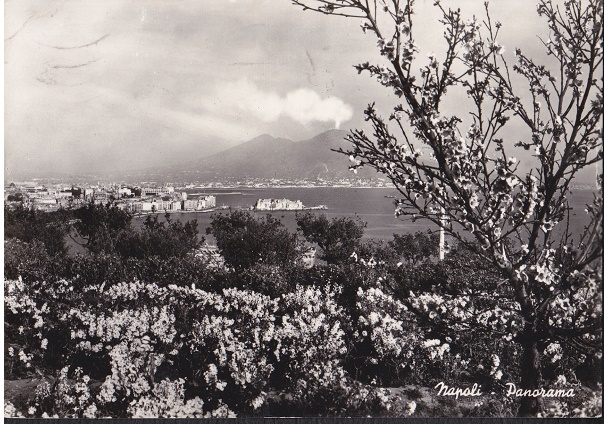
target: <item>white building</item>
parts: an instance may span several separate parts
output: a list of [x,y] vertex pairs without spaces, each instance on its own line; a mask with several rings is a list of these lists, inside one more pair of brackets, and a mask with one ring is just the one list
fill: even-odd
[[182,201],[182,208],[185,210],[202,210],[216,207],[216,197],[212,195],[205,195],[195,199],[186,199]]
[[130,197],[132,194],[132,192],[130,188],[123,187],[123,188],[118,189],[118,194],[120,198],[125,197]]
[[216,197],[212,195],[206,195],[199,198],[198,199],[198,209],[206,209],[216,207]]
[[152,202],[147,201],[145,202],[141,202],[141,210],[147,212],[147,211],[151,212],[153,211],[158,212],[163,210],[163,202],[152,201]]
[[304,206],[300,200],[293,201],[288,199],[258,199],[255,206],[255,210],[267,210],[271,211],[276,210],[300,210],[304,209]]

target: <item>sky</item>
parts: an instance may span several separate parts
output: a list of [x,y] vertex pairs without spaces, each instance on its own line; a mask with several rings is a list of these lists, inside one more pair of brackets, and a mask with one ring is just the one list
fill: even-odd
[[[367,75],[358,75],[353,65],[367,61],[383,63],[376,50],[375,37],[363,34],[357,20],[329,17],[301,9],[287,0],[9,0],[5,2],[4,38],[5,82],[5,179],[26,175],[54,173],[99,173],[151,167],[189,161],[265,134],[302,141],[331,128],[364,128],[363,109],[374,100],[387,116],[396,98]],[[545,23],[537,18],[535,2],[523,0],[491,0],[491,15],[503,23],[501,41],[506,47],[506,56],[512,60],[515,46],[530,54],[539,52],[537,35],[548,37]],[[432,0],[416,0],[416,36],[422,57],[433,51],[442,53],[442,29]],[[482,15],[482,0],[443,1],[444,6],[459,6],[468,18],[473,14]],[[454,98],[452,107],[460,107]]]

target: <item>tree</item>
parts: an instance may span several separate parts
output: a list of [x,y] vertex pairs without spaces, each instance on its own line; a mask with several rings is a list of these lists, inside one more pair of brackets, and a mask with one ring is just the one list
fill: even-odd
[[143,228],[139,229],[130,228],[122,230],[116,237],[115,249],[118,254],[125,258],[139,258],[158,257],[164,259],[184,257],[194,249],[199,248],[198,229],[197,220],[188,221],[184,224],[180,221],[172,221],[171,216],[166,212],[166,222],[159,222],[157,215],[149,215],[143,223]]
[[41,212],[20,205],[13,209],[5,207],[4,212],[5,219],[4,224],[4,235],[5,239],[14,238],[29,243],[37,240],[43,243],[46,252],[51,256],[63,257],[67,254],[68,248],[65,240],[67,232],[67,228],[68,212],[64,210],[49,212]]
[[[354,129],[347,137],[352,149],[339,151],[350,156],[353,170],[366,165],[386,175],[400,192],[396,214],[432,221],[462,244],[468,235],[482,246],[476,252],[501,275],[505,285],[499,291],[521,310],[522,328],[518,334],[510,333],[523,348],[520,386],[527,391],[540,387],[542,347],[553,341],[582,350],[601,350],[601,314],[602,202],[599,196],[588,209],[588,223],[583,234],[573,234],[569,224],[574,218],[568,200],[576,174],[602,160],[600,123],[603,108],[602,69],[602,0],[570,0],[559,6],[548,0],[540,0],[536,12],[547,21],[551,39],[542,42],[548,60],[542,65],[516,49],[516,63],[510,70],[497,39],[502,23],[492,21],[486,4],[484,21],[462,19],[460,10],[445,9],[438,0],[434,4],[443,25],[446,50],[441,58],[431,54],[425,66],[416,57],[418,46],[413,27],[414,0],[292,0],[296,4],[324,14],[359,19],[363,31],[377,36],[379,50],[388,65],[360,64],[355,69],[370,74],[402,100],[387,120],[379,115],[373,103],[364,112],[373,134]],[[443,99],[465,91],[469,111],[465,124],[461,116],[444,114]],[[524,396],[518,414],[525,416],[538,414],[540,399]],[[531,152],[531,169],[524,173],[513,153],[523,149]],[[509,122],[524,128],[527,135],[512,146]]]
[[256,264],[287,266],[294,264],[299,256],[297,236],[288,232],[279,219],[275,218],[271,215],[267,215],[261,218],[257,218],[248,212],[240,211],[234,211],[227,215],[218,214],[213,216],[212,222],[206,231],[216,239],[216,244],[227,265],[231,267],[236,271],[241,271],[249,268]]
[[20,276],[25,282],[34,281],[43,281],[47,276],[46,272],[49,264],[51,261],[44,244],[39,240],[35,239],[30,242],[26,242],[14,238],[10,238],[4,242],[4,275],[5,279],[18,279]]
[[103,252],[109,253],[115,251],[115,244],[118,238],[118,234],[131,226],[132,215],[127,212],[122,210],[111,204],[102,204],[90,203],[85,206],[74,211],[75,219],[73,226],[76,236],[80,237],[84,239],[83,245],[90,251],[94,253]]
[[404,261],[414,266],[423,261],[429,258],[438,256],[438,234],[434,233],[417,232],[414,234],[394,234],[393,239],[389,244]]
[[11,194],[7,196],[7,201],[12,202],[22,202],[23,200],[23,194],[19,192],[16,193],[12,194]]
[[316,216],[308,212],[304,214],[297,214],[296,217],[298,228],[309,242],[315,243],[320,247],[322,252],[320,258],[328,263],[339,263],[348,260],[358,245],[363,235],[366,224],[361,222],[356,222],[349,218],[334,218],[330,221],[325,215]]

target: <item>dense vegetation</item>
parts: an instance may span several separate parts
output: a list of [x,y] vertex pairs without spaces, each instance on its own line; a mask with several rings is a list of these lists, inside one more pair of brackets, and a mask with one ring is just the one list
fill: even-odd
[[[329,219],[306,214],[297,216],[299,231],[291,234],[277,218],[241,212],[215,216],[207,232],[215,237],[224,265],[200,253],[196,222],[159,221],[152,214],[139,229],[132,224],[132,217],[109,206],[92,205],[83,210],[51,214],[22,210],[5,210],[5,382],[8,392],[4,414],[33,417],[184,417],[253,415],[515,416],[519,400],[504,395],[506,382],[519,382],[522,347],[518,306],[501,293],[504,276],[481,260],[472,244],[453,246],[443,262],[436,261],[436,236],[423,233],[398,235],[390,242],[362,240],[364,224],[350,219]],[[553,337],[542,344],[545,387],[573,387],[577,396],[547,401],[545,414],[591,416],[601,412],[600,347],[568,343]],[[436,397],[433,388],[440,380],[466,387],[478,382],[486,396],[454,401]],[[87,247],[84,254],[69,254],[64,241],[71,236]],[[314,246],[319,260],[313,267],[305,267],[301,257]]]

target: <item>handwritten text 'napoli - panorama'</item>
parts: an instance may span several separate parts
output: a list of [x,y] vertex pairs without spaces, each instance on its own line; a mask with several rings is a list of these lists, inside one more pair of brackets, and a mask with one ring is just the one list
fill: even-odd
[[[575,397],[574,388],[562,389],[547,389],[543,388],[533,389],[525,389],[517,388],[514,383],[506,383],[507,389],[506,396],[513,397]],[[465,387],[465,388],[449,386],[443,382],[439,382],[435,387],[438,391],[437,396],[453,396],[457,399],[460,397],[473,397],[482,395],[481,386],[475,383],[472,387]]]

